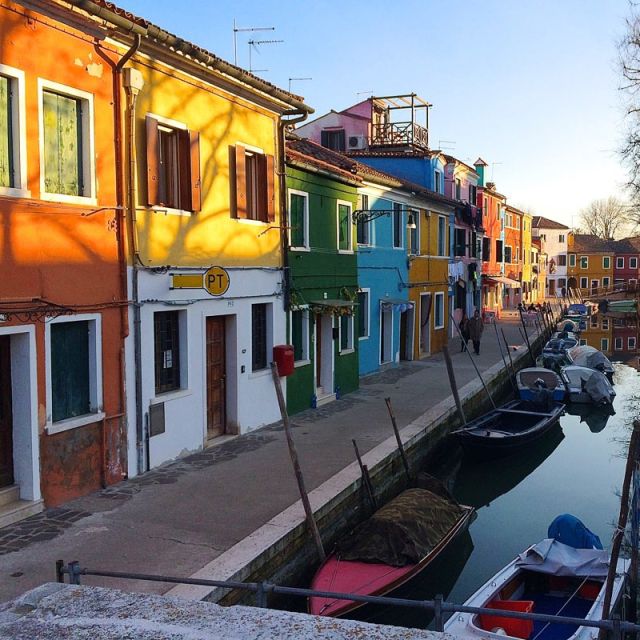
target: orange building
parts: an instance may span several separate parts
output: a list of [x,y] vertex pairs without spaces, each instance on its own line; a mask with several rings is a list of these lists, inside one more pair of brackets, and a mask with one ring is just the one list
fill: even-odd
[[6,1],[0,7],[0,266],[3,276],[0,282],[0,494],[11,504],[0,507],[0,527],[48,506],[58,504],[122,479],[126,463],[126,438],[124,429],[123,346],[127,330],[126,285],[123,253],[120,196],[118,192],[114,118],[113,61],[101,58],[94,45],[94,29],[77,13],[52,3],[43,14],[23,4]]
[[522,268],[523,260],[522,239],[523,217],[525,213],[508,204],[505,209],[504,220],[504,275],[518,285],[510,287],[505,287],[505,294],[503,302],[504,306],[512,308],[516,307],[518,303],[522,301]]

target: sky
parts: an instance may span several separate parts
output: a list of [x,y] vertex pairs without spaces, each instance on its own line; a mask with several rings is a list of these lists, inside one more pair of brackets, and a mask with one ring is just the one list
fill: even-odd
[[287,90],[290,78],[312,78],[291,81],[291,91],[301,95],[316,112],[312,117],[347,107],[371,95],[394,95],[414,92],[434,105],[430,113],[430,147],[440,148],[471,164],[479,155],[489,163],[488,176],[513,205],[570,225],[578,225],[580,210],[594,200],[614,195],[624,198],[625,171],[618,153],[624,133],[624,102],[617,60],[617,44],[624,34],[629,7],[628,0],[460,0],[451,3],[440,0],[341,0],[294,1],[290,0],[248,0],[232,2],[185,0],[117,0],[118,5],[234,63],[233,27],[275,27],[274,31],[237,32],[237,64],[249,69],[249,40],[280,40],[284,42],[258,45],[252,50],[251,65],[257,75]]

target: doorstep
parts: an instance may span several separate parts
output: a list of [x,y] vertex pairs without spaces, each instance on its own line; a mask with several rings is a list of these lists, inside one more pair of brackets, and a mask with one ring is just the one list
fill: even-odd
[[0,489],[0,529],[43,511],[44,507],[43,500],[28,501],[19,499],[19,486],[14,485]]

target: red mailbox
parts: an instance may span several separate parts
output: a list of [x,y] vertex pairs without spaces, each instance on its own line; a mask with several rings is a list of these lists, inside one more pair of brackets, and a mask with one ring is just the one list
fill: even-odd
[[276,345],[273,349],[274,360],[276,363],[279,376],[284,377],[291,375],[294,371],[294,347],[291,345]]

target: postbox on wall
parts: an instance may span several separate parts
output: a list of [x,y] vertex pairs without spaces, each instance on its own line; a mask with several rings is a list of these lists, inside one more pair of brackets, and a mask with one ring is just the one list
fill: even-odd
[[286,377],[292,375],[295,369],[294,362],[294,347],[291,345],[276,345],[273,349],[274,360],[277,366],[278,374],[281,377]]

